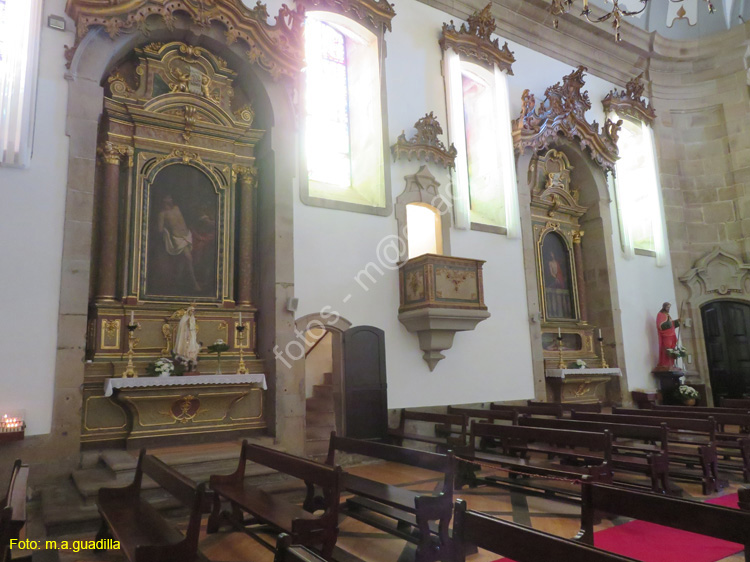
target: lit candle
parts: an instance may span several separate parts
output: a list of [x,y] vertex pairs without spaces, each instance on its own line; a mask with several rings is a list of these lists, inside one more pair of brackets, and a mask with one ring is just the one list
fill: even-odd
[[558,326],[558,338],[559,338],[563,337],[561,335],[561,330]]
[[134,319],[134,311],[131,310],[130,317],[130,325],[134,325],[135,324]]
[[602,333],[601,329],[598,329],[598,339],[602,340]]

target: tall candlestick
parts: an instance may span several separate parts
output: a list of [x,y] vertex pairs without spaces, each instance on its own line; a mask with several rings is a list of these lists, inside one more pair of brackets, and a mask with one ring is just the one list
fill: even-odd
[[561,335],[561,330],[558,326],[558,338],[559,338],[563,337]]
[[131,310],[130,317],[130,325],[134,325],[135,324],[134,319],[134,311]]

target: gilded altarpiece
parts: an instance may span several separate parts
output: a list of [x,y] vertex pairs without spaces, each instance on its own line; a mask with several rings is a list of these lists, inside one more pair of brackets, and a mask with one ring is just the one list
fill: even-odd
[[[251,100],[235,83],[237,76],[225,61],[203,48],[179,42],[149,44],[136,49],[111,71],[106,83],[100,134],[95,253],[87,344],[82,441],[92,443],[125,439],[131,423],[121,402],[103,396],[103,380],[124,373],[129,347],[129,325],[134,319],[132,358],[136,375],[145,377],[147,364],[172,354],[177,325],[189,306],[194,306],[200,349],[198,369],[203,375],[217,372],[216,356],[205,349],[219,339],[228,344],[222,363],[223,373],[236,373],[241,348],[248,373],[262,373],[262,364],[256,354],[257,310],[253,303],[254,286],[255,194],[257,179],[254,150],[265,131],[253,128],[254,114]],[[232,400],[217,398],[228,389],[204,384],[199,389],[171,390],[161,399],[151,391],[149,412],[141,413],[179,428],[162,432],[164,436],[186,433],[225,433],[264,427],[263,391],[256,387],[232,387]],[[201,415],[185,417],[180,406],[187,398]],[[208,406],[222,403],[222,412]],[[236,330],[241,314],[243,330]]]

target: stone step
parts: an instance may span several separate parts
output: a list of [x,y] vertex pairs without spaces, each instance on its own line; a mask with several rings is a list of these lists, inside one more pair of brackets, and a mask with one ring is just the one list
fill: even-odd
[[306,398],[306,412],[332,412],[334,411],[332,399],[323,399],[316,397]]
[[327,372],[325,373],[324,374],[324,384],[327,385],[331,385],[331,387],[334,383],[334,374],[331,372]]
[[323,427],[321,426],[331,427],[335,427],[335,413],[332,411],[312,411],[308,410],[306,413],[306,424],[312,427]]
[[308,439],[305,444],[305,452],[307,456],[313,456],[327,454],[329,446],[329,439],[327,438],[325,439]]
[[316,398],[333,401],[333,385],[313,385],[313,398]]
[[314,440],[329,439],[332,431],[334,431],[335,427],[328,424],[324,426],[306,426],[306,438],[309,442],[309,440]]

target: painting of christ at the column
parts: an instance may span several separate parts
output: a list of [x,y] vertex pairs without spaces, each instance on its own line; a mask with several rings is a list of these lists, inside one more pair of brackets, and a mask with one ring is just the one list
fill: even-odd
[[217,227],[218,197],[210,180],[201,170],[188,165],[176,164],[167,167],[157,174],[149,190],[148,205],[148,237],[146,261],[146,295],[154,297],[217,297],[217,262],[219,238]]
[[547,319],[575,319],[574,301],[569,252],[564,240],[556,233],[550,232],[542,240],[541,255],[546,315]]

